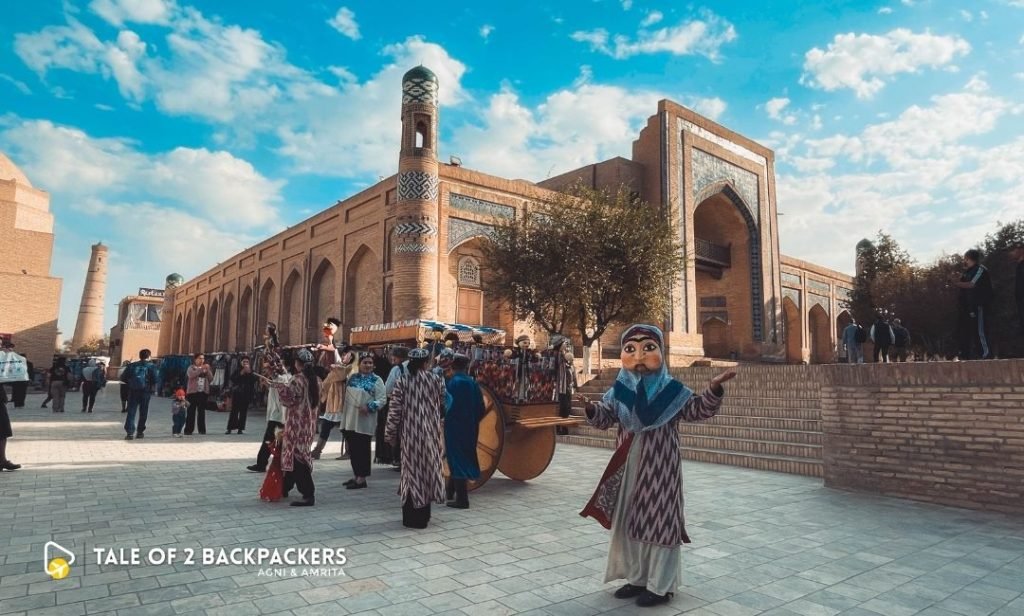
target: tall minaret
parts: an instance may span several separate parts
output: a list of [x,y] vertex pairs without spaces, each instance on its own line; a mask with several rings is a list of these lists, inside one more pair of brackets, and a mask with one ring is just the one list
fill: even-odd
[[394,319],[436,318],[438,277],[438,180],[437,142],[438,110],[437,106],[438,82],[433,72],[422,66],[418,66],[405,73],[402,82],[402,131],[398,178],[396,211],[397,217],[392,244],[394,278],[404,283],[395,287],[393,302]]
[[92,341],[103,338],[103,323],[108,249],[102,242],[92,246],[90,259],[75,329],[72,340],[71,352],[76,352],[78,348]]
[[181,350],[171,348],[174,342],[172,337],[174,320],[175,293],[177,288],[183,284],[184,280],[183,276],[177,273],[172,273],[165,278],[165,289],[164,302],[161,314],[161,325],[157,350],[150,349],[156,352],[157,356],[164,356]]

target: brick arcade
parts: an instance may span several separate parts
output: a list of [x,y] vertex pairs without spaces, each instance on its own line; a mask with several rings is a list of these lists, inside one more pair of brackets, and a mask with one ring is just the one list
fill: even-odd
[[[686,268],[673,293],[672,314],[665,325],[670,353],[678,358],[699,356],[793,362],[834,361],[838,331],[850,318],[839,305],[853,283],[849,276],[781,255],[779,246],[773,151],[671,101],[662,100],[633,145],[632,159],[614,158],[534,183],[497,177],[437,160],[438,78],[425,67],[415,67],[403,77],[398,173],[336,204],[187,281],[169,280],[159,354],[243,350],[257,344],[264,322],[276,321],[285,345],[314,341],[326,316],[340,317],[345,334],[354,327],[419,318],[501,327],[511,338],[529,332],[540,345],[546,336],[517,321],[488,291],[488,274],[480,248],[495,223],[541,210],[554,193],[579,180],[598,188],[627,184],[652,207],[662,208],[686,248]],[[617,347],[618,331],[610,331],[602,342],[605,349]]]

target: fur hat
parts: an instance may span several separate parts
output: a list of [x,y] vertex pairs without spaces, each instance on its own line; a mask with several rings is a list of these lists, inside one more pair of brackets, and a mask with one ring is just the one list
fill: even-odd
[[428,350],[424,348],[417,348],[409,351],[408,355],[409,359],[416,360],[420,360],[429,358],[430,354]]
[[437,362],[439,366],[445,367],[449,366],[453,360],[455,356],[455,354],[453,350],[449,348],[444,348],[446,349],[441,350],[437,357]]
[[527,334],[526,336],[525,334],[520,336],[515,339],[515,344],[518,345],[522,342],[524,341],[528,343],[528,345],[531,341],[531,339]]
[[311,351],[307,349],[303,348],[296,353],[295,358],[299,361],[305,364],[309,364],[314,362],[314,357]]

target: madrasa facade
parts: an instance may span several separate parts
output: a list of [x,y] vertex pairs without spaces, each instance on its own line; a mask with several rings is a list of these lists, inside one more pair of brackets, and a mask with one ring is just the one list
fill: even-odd
[[[515,317],[488,289],[489,274],[481,249],[496,224],[529,215],[575,182],[613,190],[623,183],[651,206],[661,209],[686,249],[685,267],[673,291],[671,313],[663,323],[669,353],[678,358],[706,357],[799,363],[835,361],[839,332],[851,319],[842,304],[853,283],[849,276],[780,254],[773,151],[672,101],[662,100],[633,143],[631,159],[616,157],[537,182],[499,177],[438,160],[438,79],[430,70],[419,65],[406,73],[402,81],[401,131],[397,173],[186,281],[176,273],[168,277],[158,354],[243,351],[261,343],[265,323],[276,322],[283,345],[317,342],[325,318],[340,318],[344,335],[356,328],[420,319],[504,329],[509,343],[525,332],[541,347],[547,336]],[[618,331],[607,332],[601,347],[617,354]]]

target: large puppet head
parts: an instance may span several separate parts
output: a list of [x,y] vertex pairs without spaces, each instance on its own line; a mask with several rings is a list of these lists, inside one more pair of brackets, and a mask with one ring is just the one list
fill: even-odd
[[627,329],[622,338],[620,357],[623,369],[633,372],[640,376],[647,376],[655,374],[661,371],[664,365],[664,357],[663,342],[660,330],[655,327],[647,325],[634,325]]
[[529,349],[531,345],[531,340],[529,336],[525,335],[522,335],[517,338],[515,342],[517,347],[524,350]]
[[441,326],[433,326],[432,329],[432,337],[435,342],[441,341],[444,335],[444,328]]
[[323,326],[323,332],[325,336],[332,337],[336,334],[338,329],[340,325],[340,321],[332,317],[327,319]]

